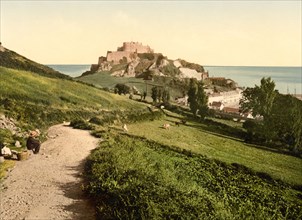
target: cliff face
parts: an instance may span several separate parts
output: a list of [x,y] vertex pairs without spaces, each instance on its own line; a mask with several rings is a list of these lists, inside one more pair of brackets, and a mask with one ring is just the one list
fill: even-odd
[[204,69],[201,65],[187,62],[187,61],[179,59],[175,61],[171,60],[164,56],[160,53],[154,53],[154,50],[149,47],[136,42],[125,42],[122,47],[118,47],[116,51],[108,51],[106,57],[100,57],[98,64],[93,64],[89,72],[87,72],[82,75],[92,74],[96,72],[109,71],[113,76],[126,77],[132,77],[151,78],[156,75],[162,76],[182,78],[196,78],[200,80],[207,78],[208,74],[204,70]]

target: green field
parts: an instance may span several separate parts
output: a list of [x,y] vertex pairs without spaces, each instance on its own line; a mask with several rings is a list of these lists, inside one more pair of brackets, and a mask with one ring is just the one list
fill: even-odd
[[[128,77],[115,77],[110,75],[110,72],[107,72],[103,71],[105,72],[100,72],[92,74],[77,78],[75,79],[77,80],[94,85],[97,87],[112,89],[116,84],[120,83],[125,84],[131,87],[134,86],[142,93],[147,90],[147,93],[150,97],[152,87],[157,86],[163,87],[167,86],[169,80],[164,81],[163,79],[159,78],[153,81],[154,80],[146,80],[146,81],[140,78]],[[182,96],[182,93],[180,92],[180,88],[174,87],[176,88],[169,87],[169,91],[171,96],[174,97]]]
[[162,126],[165,123],[169,123],[173,125],[173,121],[179,121],[179,119],[167,116],[164,120],[152,121],[148,121],[140,123],[128,125],[129,133],[135,135],[147,138],[148,140],[152,140],[165,145],[175,146],[187,150],[203,155],[205,155],[210,158],[217,159],[230,164],[235,163],[241,164],[250,168],[258,172],[265,172],[269,174],[273,177],[289,183],[302,185],[302,159],[300,158],[269,151],[269,150],[256,145],[251,145],[243,142],[243,140],[219,133],[214,129],[210,129],[209,126],[196,122],[190,121],[185,125],[176,126],[174,125],[168,130],[163,129]]
[[[272,180],[264,175],[256,175],[248,169],[239,165],[231,165],[197,154],[192,154],[179,148],[172,148],[168,145],[162,145],[155,141],[142,138],[134,137],[128,134],[120,134],[112,132],[108,134],[104,134],[105,142],[101,143],[100,148],[96,149],[89,158],[86,167],[87,175],[89,182],[85,188],[93,197],[97,205],[98,219],[302,219],[302,194],[283,183]],[[179,144],[184,144],[189,139],[183,139]]]

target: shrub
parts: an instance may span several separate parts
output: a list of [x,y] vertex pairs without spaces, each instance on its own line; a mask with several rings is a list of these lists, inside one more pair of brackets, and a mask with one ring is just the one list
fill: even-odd
[[72,121],[71,120],[70,126],[74,128],[85,130],[91,130],[95,128],[87,122],[82,119],[77,119]]

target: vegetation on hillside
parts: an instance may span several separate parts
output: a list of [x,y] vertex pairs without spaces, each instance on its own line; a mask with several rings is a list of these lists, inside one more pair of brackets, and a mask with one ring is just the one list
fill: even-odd
[[287,148],[295,153],[302,154],[302,101],[292,96],[280,94],[275,89],[275,83],[269,78],[262,78],[260,87],[256,85],[254,88],[247,88],[243,93],[243,98],[240,103],[241,105],[241,111],[246,112],[251,110],[254,116],[259,115],[263,117],[263,120],[259,121],[249,121],[244,124],[244,126],[248,131],[247,141],[262,142],[266,142],[267,144]]
[[296,191],[286,184],[271,179],[265,175],[257,175],[249,169],[238,164],[229,165],[182,149],[164,145],[141,138],[111,133],[102,135],[107,139],[100,146],[89,158],[86,167],[87,176],[90,182],[85,188],[96,200],[98,219],[210,219],[300,219],[302,215],[302,206],[301,193]]
[[13,51],[7,49],[3,52],[0,51],[0,66],[21,70],[29,71],[34,72],[41,75],[49,77],[54,77],[67,79],[71,79],[72,78],[57,71],[56,71],[49,67],[35,62],[25,57],[20,55]]
[[[145,105],[131,101],[123,97],[113,94],[104,91],[81,83],[69,80],[54,78],[43,77],[35,73],[0,67],[0,112],[9,117],[14,119],[18,122],[18,126],[25,131],[36,128],[45,129],[54,124],[77,119],[81,119],[86,120],[109,111],[119,110],[121,113],[136,110],[143,110],[148,111]],[[12,139],[13,137],[9,131],[5,137]]]
[[188,100],[191,111],[195,117],[198,115],[203,119],[208,115],[208,98],[204,90],[203,86],[204,86],[202,81],[197,81],[196,79],[192,78],[191,77],[188,92]]

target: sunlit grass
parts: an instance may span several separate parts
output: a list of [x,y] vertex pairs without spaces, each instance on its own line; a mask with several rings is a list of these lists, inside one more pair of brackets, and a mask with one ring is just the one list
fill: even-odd
[[[258,172],[265,172],[269,174],[273,177],[289,183],[298,184],[302,184],[302,159],[300,158],[269,151],[261,148],[261,146],[251,145],[245,143],[240,139],[231,137],[217,133],[208,131],[206,125],[196,122],[191,121],[184,125],[177,126],[173,125],[173,121],[177,121],[179,120],[171,117],[166,117],[164,120],[150,121],[128,125],[129,133],[135,135],[141,136],[154,141],[167,145],[176,146],[200,154],[229,163],[238,163],[246,166]],[[169,130],[163,129],[162,125],[167,122],[172,125]]]

